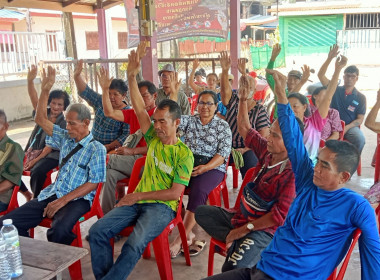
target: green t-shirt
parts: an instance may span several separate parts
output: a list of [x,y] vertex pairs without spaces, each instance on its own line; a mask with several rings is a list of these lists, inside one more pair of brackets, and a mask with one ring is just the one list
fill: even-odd
[[[179,138],[176,144],[172,145],[164,145],[156,135],[153,125],[152,125],[144,136],[148,147],[146,162],[141,180],[136,188],[135,192],[146,192],[163,190],[171,188],[173,183],[188,185],[193,167],[194,159],[191,151]],[[173,211],[177,211],[178,204],[178,200],[167,201],[155,200],[142,200],[136,203],[163,203],[169,206]]]

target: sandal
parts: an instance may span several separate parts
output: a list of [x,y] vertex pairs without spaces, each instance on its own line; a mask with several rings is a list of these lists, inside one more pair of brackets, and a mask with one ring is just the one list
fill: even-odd
[[198,256],[203,250],[205,248],[206,242],[205,240],[195,240],[192,245],[189,246],[189,253],[190,257]]

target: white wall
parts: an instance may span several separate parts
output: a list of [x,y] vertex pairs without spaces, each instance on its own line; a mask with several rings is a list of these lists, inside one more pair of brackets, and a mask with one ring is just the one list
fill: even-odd
[[[32,115],[33,108],[30,101],[27,90],[27,82],[26,78],[21,80],[16,80],[12,81],[0,82],[0,109],[4,110],[7,116],[8,121],[13,121],[25,118],[31,117]],[[40,79],[35,79],[35,85],[37,92],[40,92]]]

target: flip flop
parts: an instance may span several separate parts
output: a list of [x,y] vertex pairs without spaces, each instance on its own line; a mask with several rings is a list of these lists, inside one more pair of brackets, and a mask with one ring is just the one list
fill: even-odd
[[206,242],[205,240],[195,240],[192,245],[189,246],[189,253],[190,257],[198,256],[203,250],[205,248]]

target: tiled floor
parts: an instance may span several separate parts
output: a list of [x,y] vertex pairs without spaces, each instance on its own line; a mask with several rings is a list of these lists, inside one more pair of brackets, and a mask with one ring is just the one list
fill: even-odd
[[[362,126],[367,142],[362,155],[362,176],[357,176],[356,173],[348,184],[348,187],[355,190],[360,193],[365,193],[373,183],[373,176],[374,168],[370,167],[370,164],[376,141],[376,135],[368,130]],[[184,257],[180,256],[172,261],[174,278],[179,280],[182,279],[201,279],[207,275],[208,249],[208,243],[204,251],[199,256],[192,258],[192,267],[186,266]],[[128,279],[144,279],[148,280],[159,279],[159,277],[154,255],[149,260],[141,259]],[[25,146],[33,126],[33,122],[30,120],[13,123],[11,126],[8,135],[13,139],[17,141],[22,145]],[[355,248],[350,264],[349,264],[345,279],[350,280],[360,279],[360,261],[358,249]],[[86,280],[94,279],[92,272],[90,260],[90,256],[88,254],[82,261],[82,269],[83,275]],[[234,203],[238,190],[232,190],[232,172],[229,168],[228,179],[228,183],[230,198],[230,204]],[[84,238],[92,224],[97,220],[95,218],[84,223],[82,229],[82,237]],[[215,260],[214,271],[219,273],[223,260],[222,256],[216,255]],[[197,227],[195,230],[198,239],[203,239],[209,242],[209,238],[204,231]],[[39,229],[35,232],[38,239],[45,239],[45,229]],[[117,256],[125,240],[125,238],[116,243],[115,250]],[[67,270],[63,275],[63,279],[70,279]],[[88,241],[83,240],[84,247],[89,249]],[[178,232],[175,231],[170,237],[171,240]],[[21,202],[24,198],[20,196],[19,198]]]

